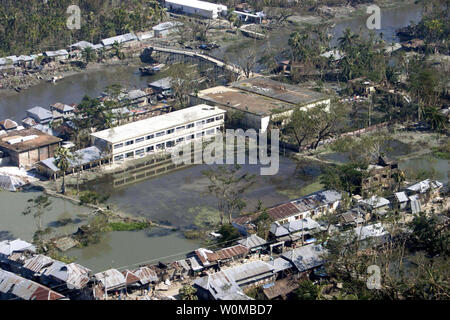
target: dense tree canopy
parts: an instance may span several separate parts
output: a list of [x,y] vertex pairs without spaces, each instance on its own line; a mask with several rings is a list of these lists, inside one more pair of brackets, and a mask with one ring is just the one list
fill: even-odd
[[[129,0],[115,1],[87,0],[64,0],[30,1],[0,0],[0,56],[28,54],[65,48],[68,44],[83,40],[97,43],[101,39],[129,32],[147,29],[164,18],[164,13],[157,1],[147,1]],[[71,30],[65,25],[70,15],[66,12],[70,5],[79,5],[81,12],[81,30]]]

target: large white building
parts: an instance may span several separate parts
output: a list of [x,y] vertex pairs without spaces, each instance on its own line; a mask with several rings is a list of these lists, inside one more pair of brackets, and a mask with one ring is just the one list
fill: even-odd
[[178,11],[185,13],[185,14],[196,15],[211,19],[216,19],[220,15],[226,16],[227,12],[227,6],[219,4],[212,3],[204,1],[192,0],[165,0],[165,7],[171,11],[177,12]]
[[185,143],[195,139],[200,139],[204,136],[212,136],[223,130],[226,111],[218,108],[205,105],[199,105],[192,107],[176,111],[166,114],[130,123],[91,134],[92,143],[96,146],[104,150],[109,150],[113,162],[121,161],[140,157],[157,152],[163,152],[181,143]]

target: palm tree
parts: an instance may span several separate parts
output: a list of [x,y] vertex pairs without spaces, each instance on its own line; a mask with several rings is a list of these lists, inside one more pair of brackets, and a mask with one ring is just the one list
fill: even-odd
[[299,32],[292,33],[288,41],[289,46],[291,47],[293,52],[294,58],[294,60],[298,60],[295,58],[299,55],[300,49],[302,45],[302,38]]
[[430,125],[432,130],[440,131],[444,129],[447,121],[446,117],[443,115],[437,107],[429,106],[424,109],[424,118]]
[[124,53],[120,50],[122,49],[122,45],[116,41],[115,41],[112,46],[113,54],[119,58],[119,59],[123,59],[124,57]]
[[106,49],[103,47],[98,50],[97,58],[98,56],[98,62],[103,62],[106,58]]
[[85,60],[86,66],[91,62],[95,60],[96,55],[93,48],[91,47],[87,47],[83,49],[82,54],[83,59]]
[[348,27],[344,32],[342,36],[339,39],[338,37],[338,42],[340,46],[340,47],[343,51],[348,52],[347,50],[350,50],[357,41],[357,40],[359,36],[355,34],[353,34],[351,30]]
[[196,293],[197,290],[193,287],[189,285],[185,285],[179,290],[180,296],[182,299],[183,300],[198,300]]
[[59,169],[62,171],[63,177],[61,189],[61,193],[65,195],[65,174],[68,169],[70,166],[70,160],[74,159],[72,154],[71,154],[67,148],[59,147],[55,153],[55,159],[54,163],[57,167]]

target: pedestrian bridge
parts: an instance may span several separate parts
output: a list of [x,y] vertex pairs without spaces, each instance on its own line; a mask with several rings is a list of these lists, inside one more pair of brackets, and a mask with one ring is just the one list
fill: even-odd
[[[243,70],[234,64],[228,63],[219,59],[198,51],[185,49],[151,46],[147,48],[153,53],[173,55],[183,56],[188,62],[192,62],[192,60],[198,60],[201,62],[205,62],[213,64],[217,67],[222,69],[227,70],[237,75],[237,80],[247,78]],[[255,77],[260,76],[260,74],[251,72],[250,77]]]

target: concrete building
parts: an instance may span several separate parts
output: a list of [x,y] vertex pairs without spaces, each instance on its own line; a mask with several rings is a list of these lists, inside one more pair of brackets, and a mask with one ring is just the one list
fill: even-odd
[[44,133],[33,128],[17,131],[13,131],[0,137],[0,150],[9,155],[11,164],[20,167],[29,167],[40,161],[44,160],[53,156],[61,141],[61,139]]
[[367,169],[369,176],[362,181],[362,190],[361,190],[363,194],[369,194],[373,193],[373,190],[390,190],[394,189],[397,184],[397,179],[400,172],[399,168],[397,163],[393,162],[389,162],[385,161],[382,157],[379,157],[378,162],[374,164],[370,164]]
[[212,3],[204,1],[192,0],[165,0],[165,7],[171,11],[177,13],[179,12],[190,15],[197,15],[206,18],[213,19],[217,19],[220,15],[225,16],[227,13],[227,6],[219,4]]
[[46,124],[52,121],[53,120],[53,116],[52,112],[44,108],[39,106],[36,106],[26,111],[28,117],[32,118],[38,123],[42,124]]
[[260,129],[265,132],[270,124],[281,126],[285,125],[288,121],[294,110],[298,106],[307,110],[320,104],[330,105],[331,101],[329,97],[321,93],[261,77],[256,78],[246,79],[233,83],[231,87],[220,86],[207,89],[200,91],[196,96],[192,96],[191,100],[193,104],[202,103],[219,106],[224,108],[232,114],[234,113],[238,114],[242,125],[248,128]]
[[218,108],[205,105],[198,105],[189,108],[123,125],[91,134],[92,144],[110,153],[113,162],[121,161],[145,156],[146,155],[165,151],[181,143],[189,142],[194,139],[198,139],[204,136],[213,135],[224,129],[224,118],[226,111]]

